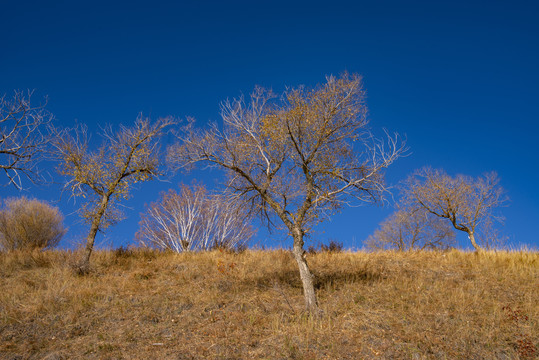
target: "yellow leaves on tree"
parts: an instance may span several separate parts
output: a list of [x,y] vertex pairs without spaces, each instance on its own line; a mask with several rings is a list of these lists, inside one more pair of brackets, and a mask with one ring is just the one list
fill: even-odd
[[163,129],[175,123],[171,118],[163,118],[152,124],[148,118],[138,117],[133,127],[121,127],[116,133],[109,127],[100,134],[103,142],[97,149],[91,150],[88,143],[89,138],[86,127],[82,126],[58,132],[54,145],[59,163],[58,172],[67,178],[65,187],[70,190],[73,196],[80,196],[87,199],[80,209],[81,216],[91,224],[87,240],[85,257],[81,264],[80,271],[87,271],[95,237],[98,230],[102,230],[120,220],[122,216],[115,206],[119,200],[128,198],[133,185],[137,183],[151,180],[159,175],[158,139]]
[[332,76],[326,78],[327,82],[312,89],[301,87],[289,89],[278,98],[270,91],[257,87],[248,100],[242,98],[224,102],[221,107],[223,122],[222,129],[215,124],[207,131],[195,129],[191,124],[186,128],[178,144],[169,149],[169,159],[178,167],[189,167],[198,162],[202,162],[228,170],[229,179],[228,186],[252,205],[252,210],[267,220],[268,224],[274,224],[274,220],[280,220],[294,240],[294,255],[298,264],[304,288],[306,307],[316,313],[317,307],[312,278],[303,255],[303,236],[317,223],[332,214],[338,207],[353,202],[374,202],[380,200],[386,190],[381,172],[396,160],[405,149],[397,136],[388,136],[386,140],[377,140],[367,127],[367,109],[364,102],[364,93],[360,76],[344,74],[340,79]]

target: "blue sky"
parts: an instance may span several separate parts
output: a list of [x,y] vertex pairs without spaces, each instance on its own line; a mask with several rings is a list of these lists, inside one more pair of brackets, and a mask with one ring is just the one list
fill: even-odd
[[[87,124],[93,133],[101,126],[133,123],[139,112],[155,117],[171,115],[181,118],[194,116],[200,125],[219,119],[219,102],[250,91],[256,84],[282,92],[285,86],[314,85],[324,81],[325,75],[346,71],[363,75],[368,98],[371,126],[377,132],[384,128],[406,134],[411,155],[398,161],[386,172],[389,183],[396,183],[421,166],[441,167],[451,174],[461,173],[476,176],[487,171],[497,171],[512,202],[503,211],[506,218],[504,230],[513,245],[539,245],[536,227],[539,219],[539,40],[539,3],[532,1],[376,1],[288,2],[224,1],[130,2],[26,1],[0,2],[0,93],[10,93],[15,89],[35,89],[35,99],[48,95],[48,107],[61,126],[72,126],[76,121]],[[98,244],[118,246],[131,243],[145,204],[157,199],[159,192],[196,177],[212,184],[217,173],[197,172],[188,177],[178,173],[164,182],[154,182],[139,186],[125,205],[128,218],[96,239]],[[349,247],[361,247],[363,241],[392,210],[373,205],[344,210],[319,227],[313,241],[339,240]],[[20,192],[11,187],[0,187],[0,197],[25,195],[55,202],[64,213],[69,231],[62,243],[64,247],[85,236],[88,227],[80,224],[74,211],[77,205],[65,193],[61,196],[61,186],[36,187],[27,182],[25,191]],[[264,244],[288,246],[290,241],[282,233],[269,236],[262,230],[258,240]],[[458,236],[462,246],[469,247],[465,237]],[[164,145],[173,139],[167,136]]]

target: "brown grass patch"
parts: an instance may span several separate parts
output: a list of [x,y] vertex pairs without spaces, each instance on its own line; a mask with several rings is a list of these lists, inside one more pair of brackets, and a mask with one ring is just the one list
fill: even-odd
[[319,300],[324,313],[320,320],[312,319],[303,312],[301,285],[294,260],[287,251],[248,251],[238,254],[217,251],[201,253],[179,254],[124,249],[115,251],[97,251],[93,260],[93,270],[88,276],[76,276],[69,266],[73,253],[58,251],[0,254],[0,358],[11,359],[363,359],[520,359],[537,357],[539,326],[539,254],[535,252],[490,252],[479,254],[455,251],[445,252],[320,253],[307,256],[315,276]]

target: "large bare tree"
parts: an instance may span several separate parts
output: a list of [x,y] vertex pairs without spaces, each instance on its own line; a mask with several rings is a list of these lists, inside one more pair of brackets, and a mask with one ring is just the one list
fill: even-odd
[[306,308],[312,313],[318,313],[318,306],[313,284],[313,277],[306,261],[304,249],[304,235],[310,231],[315,224],[332,214],[345,204],[356,204],[380,201],[386,191],[382,171],[395,161],[404,151],[403,144],[396,135],[385,140],[376,139],[368,127],[365,93],[360,76],[344,74],[341,78],[330,76],[325,83],[312,89],[301,87],[290,89],[278,97],[263,88],[256,88],[248,100],[241,98],[222,103],[222,129],[216,123],[208,130],[195,129],[192,123],[180,137],[179,143],[169,149],[169,160],[177,167],[186,167],[201,162],[227,170],[229,177],[228,186],[250,203],[252,208],[265,218],[270,226],[278,218],[293,239],[293,254],[298,265],[303,286]]
[[135,183],[150,181],[160,174],[159,168],[160,164],[158,140],[164,129],[175,122],[170,118],[163,118],[153,123],[147,118],[139,116],[132,127],[121,126],[116,133],[109,127],[100,134],[103,140],[102,144],[94,150],[89,147],[87,129],[83,126],[70,129],[64,131],[56,137],[53,143],[59,161],[58,172],[68,178],[65,187],[70,190],[73,196],[80,196],[86,200],[80,210],[81,216],[91,225],[86,241],[85,253],[80,266],[81,272],[86,272],[89,267],[90,258],[97,232],[104,229],[120,220],[123,216],[116,206],[120,200],[128,198],[130,191]]
[[463,175],[452,177],[442,170],[434,170],[430,168],[422,168],[410,176],[405,182],[403,189],[404,202],[413,208],[423,209],[438,217],[448,219],[454,228],[467,233],[474,250],[479,251],[481,247],[476,240],[476,230],[483,224],[489,224],[493,219],[502,220],[501,216],[496,214],[495,210],[506,203],[508,199],[499,183],[499,179],[495,171],[476,178]]
[[15,91],[12,99],[5,96],[0,97],[0,169],[4,171],[8,179],[8,184],[12,184],[20,190],[22,186],[22,176],[34,182],[41,177],[36,169],[36,165],[41,156],[49,138],[45,132],[47,126],[53,118],[52,114],[45,109],[45,104],[33,105],[31,102],[32,92]]
[[170,249],[177,252],[203,250],[209,250],[215,248],[222,248],[231,249],[244,244],[252,238],[254,231],[248,218],[247,210],[241,202],[235,201],[231,194],[223,193],[209,193],[204,186],[195,184],[191,186],[181,185],[178,193],[172,189],[162,195],[159,201],[151,204],[145,213],[141,214],[140,230],[136,235],[142,245],[166,249]]
[[455,241],[455,236],[453,228],[445,221],[423,209],[417,209],[401,208],[391,215],[380,224],[380,228],[373,233],[366,241],[366,246],[374,250],[393,249],[401,251],[412,250],[437,249],[445,249],[454,245]]

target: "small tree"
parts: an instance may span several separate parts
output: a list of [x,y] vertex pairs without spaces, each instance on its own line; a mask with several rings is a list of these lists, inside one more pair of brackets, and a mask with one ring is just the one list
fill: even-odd
[[304,255],[304,236],[316,224],[350,202],[369,203],[381,200],[386,189],[383,179],[382,171],[396,160],[405,150],[396,137],[388,137],[388,142],[376,140],[367,126],[367,109],[364,102],[365,93],[359,76],[345,74],[340,78],[328,77],[326,83],[311,90],[302,87],[291,89],[278,98],[262,88],[256,88],[247,104],[243,98],[222,103],[223,130],[214,124],[210,130],[202,131],[194,129],[193,124],[181,135],[179,144],[169,149],[169,158],[176,167],[188,167],[196,163],[201,162],[227,170],[229,177],[228,186],[250,203],[252,209],[262,216],[270,227],[276,218],[283,224],[293,239],[293,254],[298,265],[303,286],[306,308],[312,313],[318,313],[318,306],[314,289],[313,278]]
[[0,211],[0,248],[7,250],[13,250],[20,249],[24,250],[35,249],[44,249],[56,247],[67,230],[63,227],[63,217],[58,208],[51,206],[45,202],[23,197],[20,198],[11,198],[4,200],[3,208]]
[[49,140],[49,136],[44,133],[45,127],[54,118],[45,108],[45,104],[35,105],[31,105],[31,100],[32,92],[25,93],[16,91],[11,99],[4,96],[0,97],[0,169],[4,171],[8,179],[8,184],[12,184],[20,190],[22,187],[22,178],[23,176],[32,181],[36,181],[40,177],[35,168],[45,146]]
[[203,250],[209,250],[216,247],[231,249],[244,244],[255,234],[249,223],[245,207],[241,202],[235,201],[228,193],[208,194],[207,190],[201,184],[190,187],[181,184],[179,193],[171,189],[166,193],[162,193],[160,201],[150,204],[146,212],[141,215],[140,229],[136,236],[141,244],[164,249],[170,249],[177,252]]
[[451,226],[441,219],[421,209],[409,210],[411,209],[400,209],[394,213],[380,224],[380,228],[373,233],[366,241],[367,247],[375,250],[392,249],[396,249],[400,251],[412,250],[437,249],[445,249],[454,245],[455,241],[455,235]]
[[87,132],[86,128],[81,126],[73,129],[67,130],[57,136],[54,145],[60,164],[57,171],[68,179],[65,187],[69,189],[73,196],[81,196],[87,200],[80,209],[80,214],[91,226],[87,238],[84,257],[80,265],[80,272],[87,272],[96,235],[99,230],[103,230],[122,219],[122,215],[115,206],[122,199],[128,198],[132,186],[136,183],[153,180],[159,173],[159,152],[157,140],[165,128],[175,122],[170,118],[160,119],[152,124],[149,119],[139,116],[133,127],[121,127],[115,134],[110,127],[102,132],[103,143],[96,151],[89,150]]
[[442,170],[433,170],[429,168],[424,168],[417,171],[406,180],[403,189],[404,202],[409,206],[416,209],[423,209],[436,216],[449,220],[454,228],[467,233],[473,247],[477,251],[482,250],[475,237],[476,231],[482,224],[489,223],[492,219],[501,220],[501,216],[496,216],[494,211],[509,199],[505,196],[496,173],[492,172],[477,178],[461,175],[454,177],[449,176]]
[[481,225],[476,234],[480,244],[484,248],[488,250],[504,248],[507,244],[509,237],[497,226],[495,219],[491,218],[487,218]]

